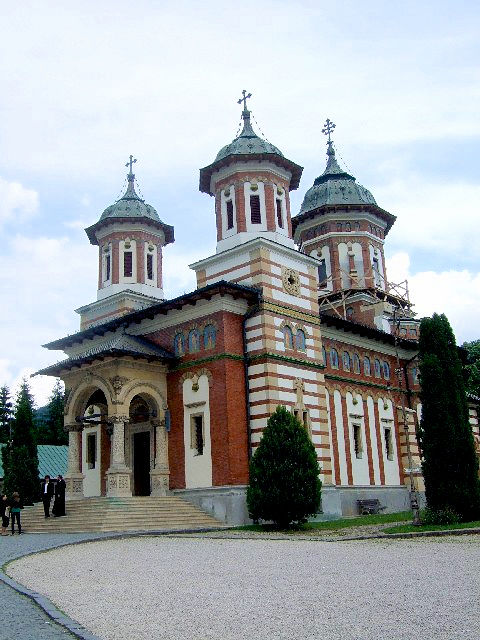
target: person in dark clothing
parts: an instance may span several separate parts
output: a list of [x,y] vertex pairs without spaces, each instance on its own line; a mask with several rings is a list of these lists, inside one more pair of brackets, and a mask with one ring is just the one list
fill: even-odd
[[12,500],[10,503],[11,532],[14,536],[14,527],[15,519],[17,522],[18,534],[21,534],[21,530],[20,511],[24,508],[22,503],[18,492],[14,492],[12,495]]
[[66,484],[61,474],[59,474],[56,481],[55,488],[55,499],[54,504],[52,510],[52,514],[57,517],[65,516],[65,496]]
[[2,522],[1,527],[1,535],[4,536],[8,535],[7,530],[8,525],[9,521],[9,517],[7,515],[7,510],[10,506],[8,500],[7,495],[3,494],[0,499],[0,514]]
[[46,475],[44,480],[42,483],[42,498],[44,509],[45,518],[50,517],[50,503],[54,493],[54,486],[51,480],[49,475]]

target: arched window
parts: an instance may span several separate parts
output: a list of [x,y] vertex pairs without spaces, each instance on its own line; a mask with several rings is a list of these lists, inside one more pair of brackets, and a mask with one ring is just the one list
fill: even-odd
[[293,343],[293,333],[291,328],[288,325],[283,328],[285,347],[288,349],[293,349],[294,344]]
[[416,367],[413,367],[411,370],[412,383],[415,385],[418,384],[418,371]]
[[339,365],[338,353],[335,348],[331,348],[330,351],[330,363],[332,368],[338,369]]
[[350,371],[351,367],[351,361],[349,352],[345,351],[343,353],[343,369],[347,371]]
[[352,307],[348,307],[346,310],[346,316],[348,320],[352,320],[354,315],[354,308]]
[[299,329],[296,334],[296,348],[300,351],[305,351],[306,349],[306,339],[305,334],[303,330]]
[[184,355],[185,351],[185,338],[183,334],[179,333],[175,335],[174,342],[174,352],[176,356],[180,356]]
[[385,361],[381,364],[383,364],[383,375],[386,380],[389,380],[390,378],[390,367],[388,363],[388,362]]
[[358,355],[358,354],[355,353],[353,356],[353,369],[355,373],[359,374],[360,372],[360,359]]
[[327,355],[326,351],[325,346],[322,346],[322,349],[323,363],[326,367],[327,364]]
[[216,328],[210,324],[205,326],[203,333],[204,349],[211,349],[215,347],[216,339]]
[[347,222],[345,226],[345,230],[348,232],[352,231],[351,230],[351,223]]
[[371,364],[370,360],[366,355],[364,358],[364,374],[368,376],[372,375],[371,374]]
[[188,348],[190,352],[195,352],[199,350],[200,348],[200,335],[198,330],[197,329],[193,329],[189,332],[188,337]]
[[374,363],[374,371],[375,377],[381,377],[381,365],[379,360],[375,358]]

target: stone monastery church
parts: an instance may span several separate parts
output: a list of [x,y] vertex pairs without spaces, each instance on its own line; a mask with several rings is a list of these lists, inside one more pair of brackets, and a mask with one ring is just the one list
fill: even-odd
[[[323,513],[357,514],[357,499],[376,499],[389,510],[408,509],[410,483],[421,493],[423,489],[415,430],[420,411],[416,363],[418,327],[405,286],[388,283],[383,245],[396,217],[378,205],[372,194],[338,165],[331,137],[334,124],[326,120],[327,162],[324,170],[306,192],[299,212],[291,212],[289,193],[299,187],[302,168],[254,132],[243,91],[243,131],[219,151],[214,161],[200,170],[199,191],[215,198],[217,253],[191,265],[197,276],[197,290],[171,300],[163,299],[162,248],[174,241],[174,230],[135,192],[134,159],[130,156],[127,191],[85,231],[99,251],[97,300],[79,309],[80,331],[45,345],[48,349],[63,350],[67,358],[38,372],[62,378],[66,388],[65,427],[69,434],[67,489],[70,499],[92,496],[162,496],[172,492],[191,501],[226,523],[240,523],[248,521],[245,499],[249,462],[272,412],[282,404],[294,413],[311,436],[321,468]],[[478,437],[477,415],[472,412],[472,427]]]

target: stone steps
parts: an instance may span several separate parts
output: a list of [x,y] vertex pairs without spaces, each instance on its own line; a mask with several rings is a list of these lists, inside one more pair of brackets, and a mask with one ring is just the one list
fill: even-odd
[[26,532],[39,533],[127,531],[145,531],[159,529],[181,529],[216,528],[223,525],[206,513],[179,497],[167,496],[168,497],[90,498],[66,501],[66,517],[45,519],[42,502],[26,508],[22,512],[22,527]]

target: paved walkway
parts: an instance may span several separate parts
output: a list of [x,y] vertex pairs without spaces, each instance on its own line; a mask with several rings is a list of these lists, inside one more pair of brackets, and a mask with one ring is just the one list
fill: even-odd
[[[57,624],[31,599],[19,593],[0,580],[0,640],[69,640],[76,637],[67,631],[64,627]],[[0,566],[14,559],[27,554],[48,549],[73,542],[99,538],[103,534],[30,534],[26,533],[19,536],[0,537]]]

